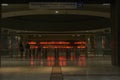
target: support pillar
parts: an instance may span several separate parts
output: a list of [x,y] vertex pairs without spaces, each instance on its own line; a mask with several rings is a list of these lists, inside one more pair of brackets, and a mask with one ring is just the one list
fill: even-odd
[[59,56],[59,54],[58,50],[59,52],[58,48],[55,48],[55,66],[58,66],[59,64],[59,58],[58,60]]
[[111,16],[112,20],[111,18],[112,22],[112,28],[111,26],[112,34],[112,46],[111,44],[112,48],[112,64],[116,66],[120,66],[120,49],[119,51],[120,47],[120,39],[119,34],[120,36],[120,30],[119,32],[120,28],[120,21],[119,23],[120,19],[120,14],[119,10],[120,4],[120,0],[112,0],[111,5]]
[[86,56],[90,54],[89,53],[91,52],[91,39],[89,34],[87,37],[87,51]]
[[[1,24],[0,27],[0,68],[1,66],[1,49],[2,47],[1,42],[2,44],[1,39]],[[1,18],[1,3],[0,5],[0,20]]]
[[1,66],[1,54],[2,50],[1,52],[2,47],[1,40],[1,26],[0,29],[0,68]]
[[97,55],[99,55],[103,54],[102,45],[102,34],[101,33],[97,33],[96,39],[97,43],[96,52]]

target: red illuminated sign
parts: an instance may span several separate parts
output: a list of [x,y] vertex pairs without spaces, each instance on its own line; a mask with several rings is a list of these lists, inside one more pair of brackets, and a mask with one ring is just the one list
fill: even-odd
[[80,41],[82,42],[74,42],[74,44],[86,44],[86,42],[84,41]]
[[38,46],[35,46],[31,45],[30,48],[38,48]]
[[[42,45],[42,48],[72,48],[74,47],[68,44],[72,44],[70,43],[72,42],[60,41],[57,42],[54,41],[50,42],[39,42],[40,45]],[[74,45],[77,45],[77,48],[86,48],[86,42],[84,41],[77,41],[79,42],[74,42]],[[26,43],[30,44],[30,48],[38,48],[39,46],[38,47],[37,42],[33,41],[29,42]]]
[[77,48],[86,48],[86,46],[77,46]]
[[40,42],[40,44],[70,44],[70,42],[65,42],[59,41],[61,42]]
[[71,46],[43,46],[43,48],[74,48]]
[[32,41],[27,43],[32,45],[33,44],[38,44],[36,42]]

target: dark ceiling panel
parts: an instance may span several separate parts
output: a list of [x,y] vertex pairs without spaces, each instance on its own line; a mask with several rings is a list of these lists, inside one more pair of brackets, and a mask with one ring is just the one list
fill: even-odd
[[57,2],[62,1],[83,1],[85,3],[108,3],[112,1],[110,0],[4,0],[1,2],[6,3],[27,3],[33,1],[31,2],[37,1],[48,2],[55,1],[59,1]]
[[111,26],[110,19],[99,17],[92,16],[80,15],[69,15],[58,14],[54,15],[35,15],[21,16],[8,18],[2,19],[2,26],[7,27],[5,28],[9,28],[21,30],[25,30],[40,31],[74,31],[89,30],[97,29],[106,28]]

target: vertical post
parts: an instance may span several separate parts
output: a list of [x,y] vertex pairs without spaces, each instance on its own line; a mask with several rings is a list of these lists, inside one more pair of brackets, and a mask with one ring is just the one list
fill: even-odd
[[84,55],[87,57],[91,51],[91,38],[89,34],[87,37],[87,53]]
[[96,53],[99,55],[103,54],[102,45],[102,34],[101,33],[97,33],[96,37],[97,41]]
[[70,58],[70,49],[68,48],[66,48],[66,57],[68,61]]
[[[0,68],[1,66],[1,50],[2,46],[1,41],[1,24],[0,27]],[[1,18],[1,3],[0,5],[0,20]],[[1,22],[0,21],[0,23],[1,23]]]
[[120,66],[120,49],[119,51],[120,47],[120,36],[119,38],[120,30],[119,32],[120,25],[119,20],[120,22],[120,14],[119,10],[120,4],[120,0],[112,0],[111,5],[111,16],[112,20],[111,18],[112,22],[112,28],[111,26],[112,34],[112,64],[116,66]]
[[1,41],[1,25],[0,28],[0,68],[1,66],[1,50],[2,46]]

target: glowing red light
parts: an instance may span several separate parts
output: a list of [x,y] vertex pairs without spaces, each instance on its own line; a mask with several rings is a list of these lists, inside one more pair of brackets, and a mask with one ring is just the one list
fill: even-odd
[[86,48],[86,46],[77,46],[77,48]]
[[84,56],[80,56],[78,61],[78,65],[81,66],[86,66],[86,57]]
[[54,66],[55,64],[55,58],[52,56],[48,56],[47,59],[47,65],[50,66]]
[[31,45],[30,47],[31,49],[36,48],[38,48],[38,46]]
[[43,48],[73,48],[73,46],[43,46]]
[[36,42],[32,41],[31,42],[27,42],[27,43],[32,45],[37,44]]
[[70,42],[63,42],[59,41],[61,42],[40,42],[40,44],[70,44]]
[[33,55],[31,53],[30,65],[33,66],[35,64]]
[[70,58],[71,61],[74,61],[75,60],[75,56],[73,54]]
[[86,42],[84,41],[80,41],[82,42],[74,42],[74,44],[86,44]]
[[67,65],[66,58],[65,56],[59,56],[59,65],[62,66],[66,66]]

